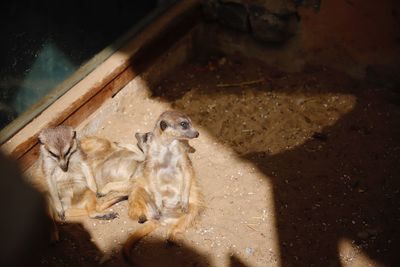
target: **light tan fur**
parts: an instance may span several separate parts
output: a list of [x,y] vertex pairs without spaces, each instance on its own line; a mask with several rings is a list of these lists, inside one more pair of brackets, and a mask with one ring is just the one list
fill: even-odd
[[81,150],[75,132],[71,127],[62,125],[54,128],[48,128],[42,131],[39,136],[40,146],[40,159],[37,174],[45,179],[47,184],[50,197],[51,206],[61,220],[65,220],[65,216],[78,216],[86,214],[91,218],[104,219],[110,219],[115,218],[118,214],[111,212],[104,212],[102,211],[115,203],[116,199],[106,200],[98,204],[96,197],[97,186],[90,168],[86,160],[86,156]]
[[201,193],[196,181],[195,174],[191,161],[188,155],[189,151],[187,141],[188,139],[197,138],[199,134],[192,126],[190,118],[180,112],[172,111],[167,111],[160,115],[150,139],[147,144],[148,148],[145,161],[143,165],[143,176],[138,179],[129,197],[129,207],[128,214],[133,220],[137,220],[141,223],[146,222],[142,228],[135,232],[129,237],[124,246],[124,255],[128,260],[130,252],[135,244],[143,237],[151,232],[160,225],[167,225],[167,240],[174,241],[177,234],[182,232],[191,225],[195,218],[199,213],[203,206]]
[[113,143],[106,139],[92,136],[93,137],[85,137],[81,139],[81,149],[88,155],[87,160],[94,173],[99,195],[102,196],[109,194],[111,192],[119,192],[118,196],[124,196],[128,197],[135,179],[134,178],[136,171],[145,158],[143,150],[147,148],[145,143],[146,141],[146,134],[137,134],[136,137],[138,141],[138,147],[132,145],[126,144]]

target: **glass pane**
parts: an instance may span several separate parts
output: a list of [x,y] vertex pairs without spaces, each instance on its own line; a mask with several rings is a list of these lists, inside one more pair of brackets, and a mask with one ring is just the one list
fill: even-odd
[[[86,75],[115,51],[129,37],[137,32],[147,23],[154,18],[175,1],[171,0],[167,1],[146,0],[88,1],[8,1],[0,3],[0,32],[2,37],[0,57],[0,130],[24,117],[24,120],[19,123],[21,128],[66,91],[54,92],[56,86],[67,80],[68,88],[72,86]],[[0,134],[0,144],[12,133],[4,129]],[[79,75],[75,74],[80,69]]]

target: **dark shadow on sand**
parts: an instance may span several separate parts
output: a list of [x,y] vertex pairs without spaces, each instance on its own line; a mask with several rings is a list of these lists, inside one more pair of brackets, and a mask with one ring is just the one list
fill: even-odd
[[[268,85],[254,86],[254,90],[273,90],[289,95],[298,93],[299,84],[304,84],[303,91],[312,95],[335,93],[352,94],[357,99],[354,108],[348,113],[340,118],[333,126],[327,127],[299,146],[271,155],[269,151],[243,151],[239,145],[247,142],[249,138],[260,138],[260,136],[243,137],[239,142],[224,134],[237,127],[241,127],[242,121],[227,121],[227,114],[215,107],[211,111],[227,130],[222,132],[213,128],[217,122],[207,121],[207,110],[219,94],[236,94],[238,101],[232,105],[241,105],[241,88],[215,89],[215,84],[224,82],[225,72],[210,70],[210,61],[196,61],[175,72],[173,77],[153,89],[153,95],[171,102],[173,108],[180,109],[191,117],[193,121],[206,129],[220,141],[231,146],[245,160],[250,161],[269,178],[272,185],[277,229],[282,266],[341,266],[341,261],[351,261],[351,257],[339,254],[339,245],[345,240],[360,253],[364,253],[368,258],[388,266],[400,266],[400,258],[397,251],[400,246],[400,170],[399,166],[400,158],[400,110],[399,105],[391,100],[400,98],[398,92],[369,84],[365,84],[354,81],[344,75],[318,68],[311,68],[286,86],[274,86],[275,80],[282,80],[287,74],[272,71],[264,75],[269,76]],[[190,105],[186,106],[178,101],[193,87],[201,91],[200,95],[209,95],[200,108],[195,109]],[[249,80],[256,79],[259,64],[254,64],[254,68],[239,63],[228,70],[236,73],[230,75],[238,80],[247,78]],[[188,75],[194,76],[192,83]],[[250,115],[256,117],[261,115],[257,113]],[[213,68],[219,68],[217,62]],[[263,135],[268,135],[268,128]]]

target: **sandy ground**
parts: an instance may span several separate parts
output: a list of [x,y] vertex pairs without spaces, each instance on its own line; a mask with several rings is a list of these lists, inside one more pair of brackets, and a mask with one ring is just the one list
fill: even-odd
[[[289,74],[276,71],[258,62],[219,57],[190,61],[156,86],[145,91],[146,81],[137,77],[113,99],[89,119],[89,123],[79,131],[81,135],[93,134],[119,142],[134,143],[134,132],[151,131],[160,112],[169,109],[181,110],[189,115],[200,132],[200,137],[190,143],[197,150],[191,157],[204,194],[207,207],[194,226],[181,236],[179,247],[166,248],[164,229],[159,229],[140,242],[133,255],[138,266],[399,266],[400,262],[396,249],[400,242],[398,226],[400,221],[399,166],[400,95],[396,91],[358,83],[339,73],[321,68],[308,68],[303,73]],[[84,218],[69,221],[62,226],[61,241],[51,247],[42,260],[42,266],[98,266],[98,259],[108,259],[103,266],[125,266],[119,251],[129,232],[134,231],[140,225],[127,217],[126,201],[114,206],[120,217],[112,221],[101,221]]]

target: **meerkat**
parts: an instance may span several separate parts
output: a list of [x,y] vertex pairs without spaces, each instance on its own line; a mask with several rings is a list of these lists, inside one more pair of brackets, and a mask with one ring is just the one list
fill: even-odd
[[166,111],[159,116],[152,134],[148,136],[146,158],[143,165],[143,172],[142,177],[138,178],[134,187],[129,197],[129,207],[128,214],[130,218],[144,224],[142,228],[130,235],[124,246],[124,257],[129,260],[129,254],[135,244],[142,238],[154,230],[160,225],[167,225],[167,241],[174,241],[176,234],[181,233],[192,223],[203,207],[201,193],[196,181],[195,174],[191,161],[188,154],[189,152],[186,142],[190,139],[197,138],[199,135],[198,131],[193,128],[192,123],[189,117],[180,112],[174,111]]
[[81,147],[87,156],[87,160],[94,173],[95,180],[98,187],[98,196],[104,196],[113,191],[115,196],[125,196],[127,199],[134,181],[134,177],[138,168],[145,158],[145,154],[147,150],[147,141],[150,133],[140,134],[142,133],[136,133],[137,147],[129,144],[122,144],[110,141],[106,139],[93,136],[81,138]]
[[76,133],[71,127],[62,125],[54,128],[48,128],[41,131],[39,135],[40,149],[40,157],[38,171],[40,176],[45,178],[48,187],[49,197],[52,206],[60,219],[65,221],[65,217],[80,216],[87,214],[90,218],[103,219],[112,219],[118,216],[113,212],[102,212],[107,208],[113,204],[117,200],[105,201],[100,204],[96,200],[97,185],[91,170],[86,160],[86,155],[80,148],[79,143],[76,137]]

